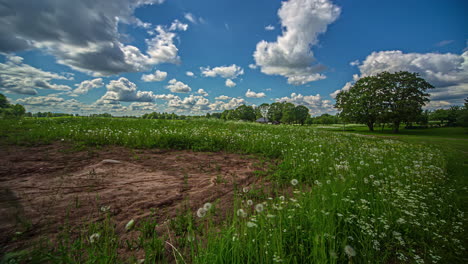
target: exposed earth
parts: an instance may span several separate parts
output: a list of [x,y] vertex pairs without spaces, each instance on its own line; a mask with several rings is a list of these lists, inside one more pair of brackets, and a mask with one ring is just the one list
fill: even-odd
[[[189,205],[193,213],[206,202],[216,202],[220,204],[231,204],[234,189],[250,185],[259,180],[252,172],[263,169],[261,164],[255,158],[220,152],[215,153],[203,152],[156,150],[134,150],[122,147],[89,148],[79,151],[66,143],[60,142],[49,145],[28,147],[22,146],[1,146],[0,151],[0,248],[5,252],[24,247],[26,243],[44,235],[52,238],[66,221],[72,226],[103,219],[102,208],[108,208],[117,224],[116,231],[123,234],[125,225],[131,219],[138,220],[147,217],[153,211],[162,222],[175,216],[182,205]],[[16,232],[21,232],[22,239],[13,239]]]

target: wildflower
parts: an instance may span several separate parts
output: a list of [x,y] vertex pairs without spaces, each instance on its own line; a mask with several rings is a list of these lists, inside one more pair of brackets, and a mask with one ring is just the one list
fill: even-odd
[[236,213],[238,217],[239,216],[244,218],[248,215],[247,214],[243,209],[238,209]]
[[261,213],[264,209],[264,208],[263,204],[258,204],[255,206],[255,210],[259,213]]
[[208,202],[206,203],[205,203],[203,207],[205,211],[209,211],[212,207],[212,204]]
[[247,203],[247,205],[252,206],[253,205],[253,201],[252,200],[248,200]]
[[350,245],[346,245],[344,249],[345,253],[349,256],[347,257],[352,257],[356,256],[356,252],[355,251]]
[[136,222],[132,219],[126,224],[125,228],[127,231],[132,229],[135,223]]
[[296,179],[292,179],[291,182],[292,185],[295,186],[298,184],[298,180]]
[[93,234],[89,237],[90,243],[93,243],[99,239],[100,235],[99,233],[95,233]]
[[247,227],[252,228],[253,227],[257,227],[257,224],[253,222],[249,222],[251,221],[247,222]]
[[205,208],[199,208],[197,211],[197,215],[200,219],[201,218],[205,216],[207,211],[206,212]]

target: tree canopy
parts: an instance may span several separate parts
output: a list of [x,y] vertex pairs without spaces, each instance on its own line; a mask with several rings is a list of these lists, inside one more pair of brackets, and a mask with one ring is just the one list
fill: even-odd
[[7,99],[3,94],[0,94],[0,117],[3,118],[17,118],[21,117],[25,115],[25,109],[22,105],[18,104],[10,104]]
[[427,82],[416,73],[412,73],[404,71],[393,73],[383,72],[373,76],[364,77],[360,79],[347,91],[342,91],[337,95],[335,107],[341,111],[340,117],[348,121],[353,121],[366,124],[372,132],[376,122],[385,123],[391,123],[393,127],[393,131],[397,133],[399,129],[400,123],[415,121],[421,114],[422,108],[429,100],[427,90],[434,87]]

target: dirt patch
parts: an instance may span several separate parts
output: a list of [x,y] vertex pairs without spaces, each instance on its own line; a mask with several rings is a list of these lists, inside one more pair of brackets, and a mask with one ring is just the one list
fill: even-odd
[[[110,147],[80,151],[70,151],[70,146],[62,143],[56,143],[51,145],[34,147],[24,147],[12,146],[0,148],[0,246],[4,252],[23,247],[25,243],[43,235],[54,236],[65,221],[73,225],[99,220],[103,216],[99,209],[109,206],[114,219],[117,223],[117,231],[123,233],[125,225],[131,218],[136,220],[147,217],[153,209],[161,221],[174,217],[181,206],[188,203],[193,212],[205,203],[217,200],[226,203],[231,199],[235,185],[242,187],[249,185],[258,180],[253,171],[263,169],[256,159],[238,155],[220,152],[214,153],[205,153],[186,151],[134,150],[121,147]],[[27,232],[27,239],[12,241],[15,232]]]

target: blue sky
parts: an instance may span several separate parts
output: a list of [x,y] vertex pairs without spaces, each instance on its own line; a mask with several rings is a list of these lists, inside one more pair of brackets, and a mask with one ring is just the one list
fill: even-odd
[[334,113],[334,97],[339,90],[348,88],[359,78],[380,72],[405,70],[417,72],[436,87],[431,93],[429,108],[447,107],[456,104],[462,104],[468,93],[467,10],[467,1],[408,1],[290,0],[286,1],[154,0],[76,1],[50,0],[38,1],[8,0],[0,6],[0,44],[0,92],[5,94],[12,103],[22,103],[30,112],[47,111],[85,114],[107,112],[117,115],[137,115],[153,111],[186,114],[201,114],[231,109],[243,104],[256,105],[278,101],[287,101],[309,107],[311,114]]

